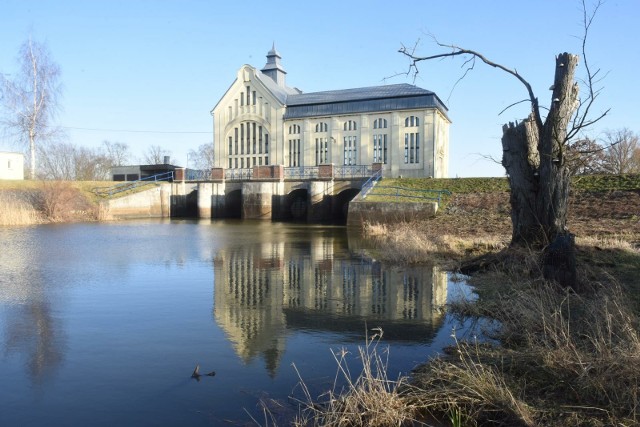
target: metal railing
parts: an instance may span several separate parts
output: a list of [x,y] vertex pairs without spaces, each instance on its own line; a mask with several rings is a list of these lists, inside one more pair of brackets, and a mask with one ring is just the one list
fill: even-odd
[[290,167],[284,168],[284,175],[285,179],[310,179],[319,177],[319,167],[315,166],[307,167],[304,166],[300,167]]
[[146,177],[133,181],[128,181],[109,187],[97,187],[92,190],[96,195],[104,197],[110,197],[116,194],[133,189],[138,187],[156,182],[162,182],[173,181],[175,172],[171,171]]
[[246,168],[242,169],[225,169],[225,179],[234,180],[240,180],[251,179],[253,175],[253,168]]
[[375,174],[370,177],[363,185],[359,194],[359,198],[362,199],[366,198],[367,195],[375,185],[382,177],[382,170],[378,170]]
[[[391,186],[377,185],[376,188],[375,196],[390,196],[398,198],[405,198],[423,200],[436,200],[439,204],[443,195],[451,195],[451,192],[447,190],[414,189],[405,187]],[[434,193],[434,197],[430,195]]]
[[360,178],[369,177],[374,174],[373,169],[371,165],[347,165],[343,166],[338,166],[334,167],[334,177],[339,178]]
[[186,169],[185,180],[188,181],[211,181],[212,171],[209,169],[201,170],[191,169]]

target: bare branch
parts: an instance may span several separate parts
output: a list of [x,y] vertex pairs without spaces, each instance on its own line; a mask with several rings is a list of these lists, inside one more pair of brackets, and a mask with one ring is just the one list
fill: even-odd
[[521,76],[515,69],[511,69],[490,60],[482,54],[476,51],[459,47],[455,45],[442,43],[434,39],[437,45],[443,48],[448,48],[452,50],[449,52],[426,56],[416,56],[413,52],[409,52],[404,46],[398,51],[408,57],[411,61],[409,69],[417,73],[418,69],[418,62],[444,58],[448,58],[465,55],[470,55],[480,60],[491,67],[497,68],[513,76],[521,82],[525,87],[529,96],[529,99],[536,124],[541,132],[543,124],[539,109],[539,103],[537,98],[534,94],[530,83]]

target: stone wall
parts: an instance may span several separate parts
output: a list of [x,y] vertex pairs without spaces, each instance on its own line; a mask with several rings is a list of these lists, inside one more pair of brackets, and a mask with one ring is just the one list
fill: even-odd
[[410,203],[387,203],[360,201],[352,200],[349,204],[347,223],[347,227],[361,227],[364,222],[377,223],[395,223],[430,218],[435,216],[437,211],[438,206],[438,202]]
[[126,196],[102,201],[101,204],[101,210],[104,214],[105,219],[134,218],[154,217],[161,218],[166,218],[170,217],[172,187],[172,183],[162,183],[150,189]]

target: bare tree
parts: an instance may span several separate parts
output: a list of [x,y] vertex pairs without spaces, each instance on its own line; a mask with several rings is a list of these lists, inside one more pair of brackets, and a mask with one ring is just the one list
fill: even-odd
[[144,154],[144,162],[151,165],[160,164],[164,164],[164,158],[172,153],[157,145],[151,145]]
[[110,177],[111,160],[102,149],[90,149],[86,147],[77,146],[68,142],[50,142],[38,146],[38,153],[42,164],[38,174],[39,178],[47,180],[72,180],[87,181],[106,180]]
[[604,168],[608,173],[617,174],[640,173],[640,145],[638,135],[625,128],[613,131],[606,131],[603,144],[607,147],[604,156]]
[[15,134],[29,147],[30,159],[30,176],[33,180],[36,175],[36,157],[37,147],[40,143],[52,139],[60,130],[51,126],[50,122],[55,116],[59,108],[58,100],[61,94],[60,73],[59,66],[54,62],[46,45],[35,41],[30,38],[21,46],[19,53],[20,70],[14,79],[8,79],[0,72],[0,85],[2,104],[5,113],[1,119],[2,123],[9,132]]
[[565,156],[570,175],[584,175],[605,173],[605,148],[592,139],[588,138],[582,138],[574,141],[567,145]]
[[204,170],[211,170],[214,166],[214,148],[213,143],[207,143],[199,146],[197,150],[190,150],[188,157],[193,162],[191,166],[195,169]]
[[57,142],[49,141],[38,145],[37,150],[38,156],[41,160],[39,169],[36,178],[50,180],[75,180],[75,167],[74,160],[76,147],[72,143],[66,142]]
[[579,99],[579,88],[574,75],[579,61],[579,56],[563,52],[555,58],[555,75],[551,99],[545,116],[531,85],[519,72],[489,59],[479,52],[434,40],[445,52],[427,56],[418,56],[404,47],[399,51],[410,58],[410,71],[417,72],[419,62],[459,56],[466,59],[467,71],[471,71],[477,61],[498,69],[518,80],[524,87],[531,110],[529,116],[520,122],[504,125],[502,138],[503,152],[502,163],[508,175],[511,192],[512,245],[527,245],[544,246],[566,231],[570,177],[567,159],[567,146],[572,139],[586,127],[601,119],[608,110],[592,119],[590,111],[599,92],[595,87],[598,71],[592,71],[586,60],[586,42],[589,29],[601,2],[596,4],[590,15],[583,0],[583,22],[582,53],[586,71],[586,95]]
[[130,160],[131,154],[130,156],[129,147],[126,143],[116,142],[112,142],[105,140],[102,144],[106,156],[109,160],[110,164],[110,167],[117,166],[122,166],[127,164]]

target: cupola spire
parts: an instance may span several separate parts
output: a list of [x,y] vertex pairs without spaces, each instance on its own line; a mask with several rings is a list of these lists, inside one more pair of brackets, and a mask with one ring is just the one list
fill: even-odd
[[275,42],[273,42],[271,50],[267,54],[267,62],[261,71],[275,82],[281,87],[286,87],[285,81],[286,73],[280,62],[281,57],[280,53],[276,50],[275,46]]

